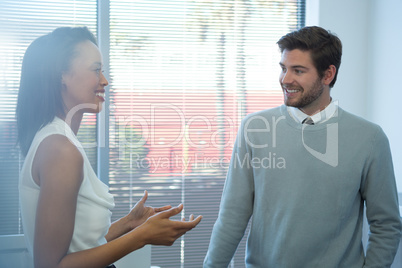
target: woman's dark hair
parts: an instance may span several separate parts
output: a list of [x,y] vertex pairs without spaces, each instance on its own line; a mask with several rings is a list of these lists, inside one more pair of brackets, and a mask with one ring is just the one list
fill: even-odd
[[320,27],[314,26],[309,27],[305,27],[290,33],[282,37],[277,43],[282,54],[285,49],[290,51],[296,49],[304,51],[310,51],[313,63],[317,70],[320,78],[324,76],[325,71],[333,64],[336,68],[336,72],[334,78],[329,86],[332,88],[336,81],[341,62],[342,52],[342,43],[338,37],[330,32]]
[[18,132],[18,143],[24,156],[26,155],[34,137],[37,131],[53,120],[55,116],[65,116],[65,108],[61,93],[62,87],[62,74],[69,70],[72,59],[77,55],[76,46],[80,43],[88,40],[97,45],[96,39],[87,27],[61,27],[46,35],[40,37],[33,41],[27,49],[23,58],[20,83],[16,113]]

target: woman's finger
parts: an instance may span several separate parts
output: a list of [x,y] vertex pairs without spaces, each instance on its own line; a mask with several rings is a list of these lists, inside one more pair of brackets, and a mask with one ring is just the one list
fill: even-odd
[[178,214],[183,210],[183,204],[180,204],[179,206],[172,208],[169,209],[165,211],[160,212],[159,214],[155,215],[155,217],[169,218]]
[[172,206],[168,205],[165,206],[156,208],[154,208],[155,213],[161,212],[172,208]]
[[145,189],[143,196],[140,200],[140,202],[141,202],[145,203],[148,197],[148,193]]

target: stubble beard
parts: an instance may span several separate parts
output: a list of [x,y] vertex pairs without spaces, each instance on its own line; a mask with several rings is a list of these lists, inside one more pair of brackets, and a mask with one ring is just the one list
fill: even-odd
[[296,101],[290,100],[285,97],[285,105],[301,109],[307,107],[320,97],[324,91],[324,85],[322,84],[320,79],[318,78],[314,83],[312,87],[307,92],[307,94],[303,87],[295,87],[291,89],[300,89],[303,94],[301,98],[302,99],[300,99]]

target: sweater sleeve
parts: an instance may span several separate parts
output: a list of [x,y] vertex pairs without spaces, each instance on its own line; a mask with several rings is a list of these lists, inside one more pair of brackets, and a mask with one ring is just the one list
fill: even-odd
[[399,244],[401,233],[401,224],[397,192],[390,149],[389,143],[387,138],[383,131],[379,129],[372,145],[371,155],[366,163],[366,167],[363,174],[362,195],[366,203],[367,218],[370,230],[365,262],[364,267],[368,268],[377,267],[390,267],[392,263]]
[[237,247],[243,236],[253,211],[254,188],[253,173],[252,169],[249,164],[249,160],[251,156],[248,150],[243,127],[240,127],[232,154],[231,160],[222,196],[218,219],[215,224],[213,229],[207,254],[204,261],[204,268],[213,267],[227,267],[232,259]]

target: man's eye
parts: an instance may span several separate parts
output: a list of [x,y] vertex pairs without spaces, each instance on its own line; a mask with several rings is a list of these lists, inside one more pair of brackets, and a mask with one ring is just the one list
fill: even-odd
[[301,70],[295,70],[295,73],[298,74],[302,74],[304,72]]

